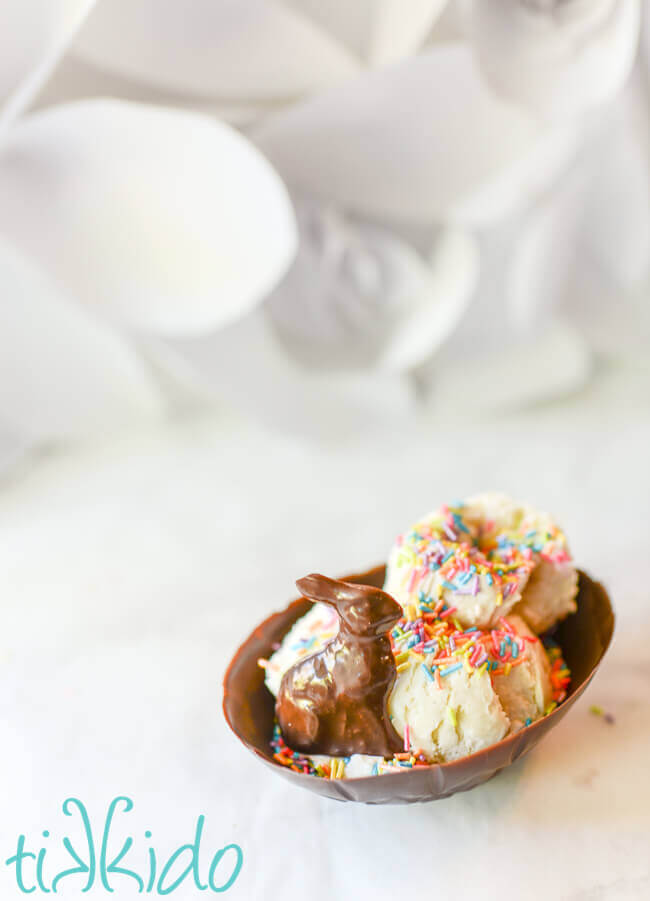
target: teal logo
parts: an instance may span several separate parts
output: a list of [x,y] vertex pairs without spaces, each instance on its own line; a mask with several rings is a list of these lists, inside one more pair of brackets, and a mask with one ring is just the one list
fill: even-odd
[[[12,868],[18,889],[27,895],[35,892],[56,893],[63,883],[74,882],[83,894],[95,887],[112,893],[129,884],[141,893],[169,895],[181,886],[193,886],[197,891],[219,893],[227,891],[237,880],[243,864],[243,853],[239,844],[228,844],[207,854],[201,846],[205,822],[204,815],[198,816],[192,840],[181,845],[164,860],[160,859],[151,841],[152,833],[148,829],[144,833],[147,865],[128,864],[135,851],[135,837],[125,834],[123,823],[117,823],[135,807],[133,801],[124,795],[112,799],[99,830],[93,829],[87,809],[81,801],[72,797],[65,800],[62,806],[63,815],[76,819],[77,830],[84,837],[75,839],[76,846],[68,836],[62,836],[61,845],[68,865],[61,869],[49,865],[48,854],[52,843],[48,841],[41,847],[28,846],[25,834],[18,835],[15,853],[5,861],[7,867]],[[44,830],[41,836],[50,840],[50,830]],[[121,848],[115,853],[118,844]]]

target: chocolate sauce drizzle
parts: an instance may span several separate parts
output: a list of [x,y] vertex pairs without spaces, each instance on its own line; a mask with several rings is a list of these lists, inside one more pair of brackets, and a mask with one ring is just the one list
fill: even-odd
[[402,609],[392,597],[378,588],[335,580],[318,574],[313,574],[297,581],[296,585],[303,596],[313,602],[320,601],[335,606],[340,622],[339,633],[320,651],[298,662],[283,675],[276,703],[276,714],[285,740],[290,747],[303,752],[340,756],[359,754],[390,756],[402,748],[402,741],[390,722],[387,710],[387,701],[396,678],[396,667],[387,633],[402,616]]

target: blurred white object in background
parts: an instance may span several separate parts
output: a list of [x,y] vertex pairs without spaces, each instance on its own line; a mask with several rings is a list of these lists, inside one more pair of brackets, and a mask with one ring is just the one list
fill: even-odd
[[480,423],[495,415],[517,412],[531,404],[552,400],[582,387],[590,371],[590,358],[585,343],[577,332],[561,321],[550,319],[531,341],[518,341],[509,334],[503,336],[502,352],[488,356],[480,352],[468,358],[451,361],[448,356],[436,363],[435,378],[431,380],[431,406],[443,420],[466,421],[469,409],[473,422]]
[[282,4],[252,0],[127,0],[100,1],[86,23],[75,45],[75,53],[106,70],[115,71],[146,84],[202,98],[215,97],[262,101],[294,97],[353,75],[360,67],[359,61],[340,43],[298,11]]
[[424,381],[429,387],[432,408],[440,415],[453,415],[455,409],[463,416],[469,407],[475,419],[511,411],[529,404],[554,398],[582,387],[590,371],[590,356],[588,346],[578,331],[567,322],[564,313],[566,281],[581,221],[581,202],[584,190],[584,179],[568,174],[558,190],[550,191],[528,209],[478,233],[481,264],[481,276],[466,315],[448,341],[424,369]]
[[438,47],[393,66],[377,70],[265,118],[253,132],[255,140],[290,185],[364,216],[396,222],[436,223],[450,221],[469,225],[486,224],[527,203],[529,198],[552,183],[574,152],[577,139],[575,126],[547,126],[533,116],[493,95],[482,81],[470,48],[456,43]]
[[3,0],[0,16],[0,136],[13,119],[22,112],[31,101],[51,73],[93,4],[96,0]]
[[345,219],[339,212],[302,199],[295,201],[300,235],[299,252],[288,274],[270,296],[267,305],[276,330],[288,351],[306,367],[325,370],[339,369],[375,369],[398,372],[407,370],[429,358],[447,339],[464,312],[478,279],[478,249],[474,238],[459,229],[442,228],[427,259],[389,230]]
[[98,3],[76,42],[74,53],[108,71],[116,72],[153,86],[202,98],[235,99],[255,105],[276,101],[282,103],[351,78],[367,65],[383,65],[415,53],[448,0],[361,0],[275,0],[183,0],[112,0]]
[[95,100],[51,108],[16,123],[0,155],[0,229],[46,270],[69,297],[119,323],[141,330],[168,333],[194,333],[219,327],[251,310],[281,278],[295,253],[297,232],[285,187],[259,152],[229,127],[201,115],[117,101]]
[[610,360],[642,363],[650,358],[650,152],[650,106],[647,102],[648,76],[640,63],[620,96],[601,110],[582,159],[581,170],[589,188],[583,200],[581,227],[578,232],[565,287],[566,311],[593,349]]
[[628,75],[634,59],[638,37],[640,10],[639,0],[469,0],[468,35],[477,55],[480,67],[488,82],[498,93],[546,116],[555,117],[574,116],[610,99],[617,93]]
[[255,417],[276,431],[303,435],[326,443],[350,439],[358,432],[381,432],[389,420],[392,428],[404,425],[418,411],[416,385],[409,373],[446,340],[462,316],[477,284],[478,252],[475,240],[461,229],[442,228],[429,255],[420,255],[388,229],[345,220],[340,214],[301,199],[297,203],[300,244],[294,264],[263,307],[226,328],[191,337],[170,337],[165,341],[148,341],[143,346],[158,366],[172,372],[185,386]]
[[[0,130],[0,236],[16,249],[53,335],[59,328],[106,334],[90,384],[100,392],[115,378],[106,424],[118,420],[119,394],[133,378],[141,412],[159,410],[163,393],[155,369],[266,422],[321,436],[339,419],[350,433],[361,417],[388,426],[419,409],[441,416],[449,395],[475,397],[477,383],[486,412],[577,388],[587,376],[595,310],[640,311],[648,278],[648,96],[647,67],[621,92],[635,56],[639,0],[449,0],[360,0],[355,5],[338,0],[98,0],[82,26],[91,2],[52,2],[41,16],[39,0],[9,1],[9,29],[0,29],[0,93],[10,125],[72,41],[40,101],[47,108]],[[41,422],[50,438],[97,429],[81,392]],[[272,168],[247,141],[213,119],[217,114],[238,119],[299,201],[301,228],[299,251],[288,194]],[[149,102],[130,104],[85,98],[99,93]],[[150,371],[134,354],[137,347],[156,364]],[[571,297],[575,285],[587,286],[589,297]],[[0,424],[17,410],[0,406]],[[123,421],[130,421],[130,399],[124,398]],[[85,101],[58,107],[68,97]]]
[[583,220],[586,225],[581,234],[593,264],[606,270],[619,286],[619,297],[623,297],[650,276],[650,114],[650,99],[644,108],[644,89],[649,82],[640,65],[625,89],[616,100],[600,110],[597,122],[592,129],[589,147],[582,159],[583,171],[589,175],[590,189],[583,199]]
[[239,321],[211,334],[194,337],[146,341],[145,348],[151,358],[174,375],[181,384],[209,401],[214,399],[255,419],[279,434],[307,437],[331,445],[353,441],[357,436],[384,432],[388,422],[392,430],[404,427],[417,410],[415,386],[405,373],[384,373],[373,370],[345,371],[306,369],[275,340],[273,325],[262,308]]
[[197,114],[111,101],[90,101],[54,108],[13,122],[16,114],[75,32],[90,4],[53,4],[41,19],[38,4],[8,8],[9,22],[16,29],[7,38],[18,45],[2,70],[3,129],[0,133],[0,370],[4,381],[0,390],[0,467],[14,460],[18,451],[31,445],[101,434],[161,413],[167,403],[147,361],[136,351],[135,332],[186,334],[221,326],[260,304],[285,271],[295,253],[296,230],[286,188],[252,144],[229,127]]
[[90,432],[105,434],[118,427],[158,413],[163,405],[160,394],[143,361],[121,337],[61,293],[37,266],[0,237],[0,271],[2,298],[0,305],[0,421],[2,428],[23,441],[34,442],[76,438]]
[[446,6],[449,0],[409,0],[408,5],[401,0],[358,0],[354,4],[344,0],[280,0],[285,4],[302,13],[321,25],[327,32],[335,36],[364,62],[373,66],[389,64],[418,50],[423,40]]

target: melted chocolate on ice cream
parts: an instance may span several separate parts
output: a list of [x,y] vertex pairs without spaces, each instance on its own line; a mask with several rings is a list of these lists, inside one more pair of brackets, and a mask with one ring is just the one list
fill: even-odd
[[404,745],[391,724],[387,711],[387,700],[396,678],[396,668],[387,633],[402,615],[402,609],[392,597],[378,588],[334,580],[321,575],[313,574],[297,581],[297,587],[306,599],[328,603],[336,608],[340,622],[339,633],[320,651],[298,662],[283,675],[276,703],[276,714],[285,740],[290,747],[303,752],[340,756],[359,754],[390,756]]

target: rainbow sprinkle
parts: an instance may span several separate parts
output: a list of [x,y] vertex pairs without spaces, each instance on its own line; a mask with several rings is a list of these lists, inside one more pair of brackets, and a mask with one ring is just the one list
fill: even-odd
[[611,725],[615,722],[614,716],[610,713],[606,712],[603,708],[597,705],[591,705],[589,708],[589,712],[593,715],[600,717],[602,717],[605,722]]
[[550,637],[546,637],[542,640],[551,665],[550,679],[552,688],[553,708],[564,701],[567,695],[571,679],[571,674],[569,669],[563,658],[561,649],[557,643]]
[[[297,772],[319,776],[325,778],[333,778],[331,774],[332,770],[330,766],[318,766],[314,765],[310,758],[292,750],[286,744],[282,736],[279,724],[275,721],[274,726],[273,736],[270,744],[273,751],[273,757],[276,762]],[[337,760],[333,757],[333,761]]]
[[521,665],[528,657],[528,646],[539,640],[535,637],[518,635],[504,617],[500,619],[498,628],[485,631],[472,627],[464,630],[452,615],[454,608],[449,608],[442,599],[435,602],[421,591],[416,602],[409,605],[405,616],[400,619],[389,635],[398,673],[403,672],[413,660],[420,665],[430,681],[440,686],[440,681],[463,668],[470,674],[474,672],[481,675],[488,670],[491,677],[509,673],[512,667]]

